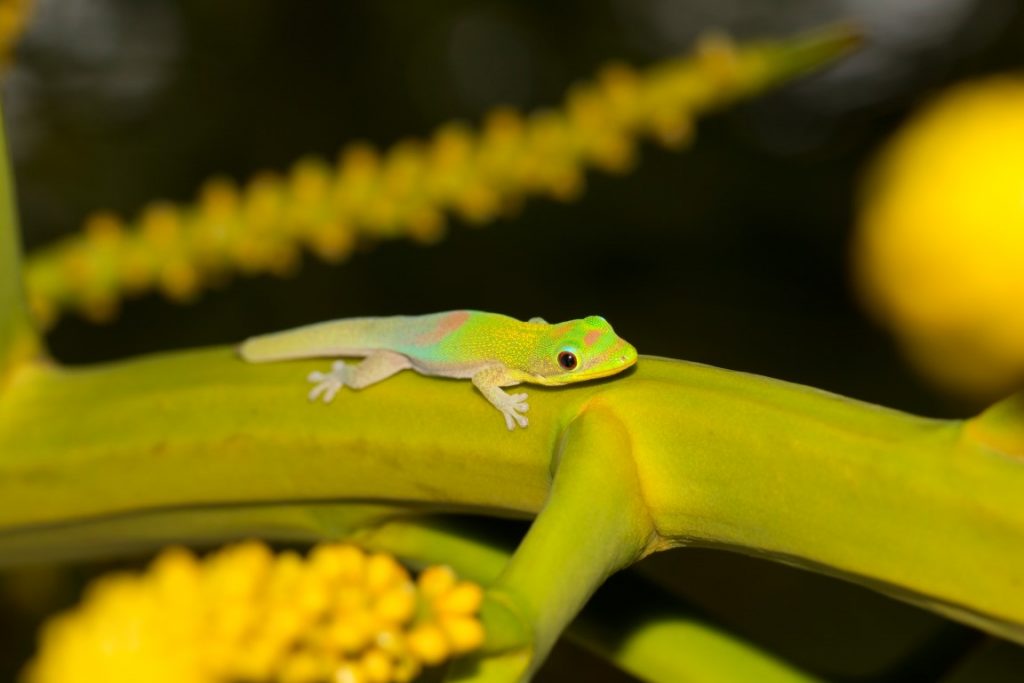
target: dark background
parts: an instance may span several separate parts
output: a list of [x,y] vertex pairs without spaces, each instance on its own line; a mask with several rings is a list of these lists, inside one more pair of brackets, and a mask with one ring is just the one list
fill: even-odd
[[[94,362],[168,349],[236,342],[250,334],[329,318],[475,308],[555,321],[601,313],[643,353],[688,359],[777,377],[924,414],[963,417],[979,407],[936,391],[907,367],[890,338],[863,316],[848,276],[847,247],[855,223],[859,180],[876,150],[913,110],[950,83],[1024,65],[1024,5],[1013,0],[783,0],[434,1],[130,0],[39,0],[36,15],[2,88],[28,250],[75,231],[90,211],[106,208],[130,216],[153,199],[190,200],[204,179],[222,173],[243,181],[257,170],[284,169],[305,154],[333,159],[342,145],[361,138],[381,147],[455,119],[473,122],[498,103],[525,109],[558,104],[572,81],[589,78],[611,58],[641,66],[684,53],[703,30],[719,27],[737,38],[780,37],[835,20],[854,19],[864,28],[868,43],[859,54],[824,73],[700,122],[694,145],[678,154],[645,145],[637,170],[622,177],[588,173],[586,194],[574,203],[532,200],[518,216],[475,229],[455,222],[447,238],[435,247],[386,242],[335,267],[309,259],[294,279],[242,279],[183,308],[154,295],[129,303],[115,324],[98,326],[69,315],[53,331],[49,339],[55,356],[68,363]],[[982,643],[977,633],[854,587],[767,563],[710,551],[686,551],[657,558],[642,568],[730,625],[823,676],[848,680],[932,680]],[[569,680],[594,662],[572,649],[559,652],[548,667],[550,680]],[[25,657],[13,644],[7,658]]]

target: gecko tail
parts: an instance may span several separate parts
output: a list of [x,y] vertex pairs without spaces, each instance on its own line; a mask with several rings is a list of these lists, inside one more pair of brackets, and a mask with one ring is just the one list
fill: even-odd
[[323,357],[336,355],[336,344],[329,344],[316,325],[248,338],[235,348],[239,357],[248,362],[258,363],[294,359]]
[[290,349],[286,339],[280,339],[276,333],[248,338],[240,344],[235,347],[236,355],[243,360],[253,363],[267,362],[308,357],[308,348],[304,353],[297,348]]
[[244,340],[242,343],[235,345],[234,350],[237,357],[247,362],[255,363],[262,362],[268,362],[274,359],[261,350],[261,345],[258,341],[259,337],[254,337]]
[[236,348],[237,355],[245,361],[256,363],[286,360],[345,356],[366,356],[366,349],[381,348],[388,345],[380,334],[374,334],[373,321],[368,319],[348,319],[314,324],[274,333],[248,338]]

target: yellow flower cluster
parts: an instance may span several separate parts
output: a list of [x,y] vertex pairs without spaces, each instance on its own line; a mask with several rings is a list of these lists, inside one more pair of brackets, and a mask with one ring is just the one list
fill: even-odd
[[693,116],[824,63],[850,48],[855,40],[846,29],[786,42],[757,44],[736,48],[722,37],[703,40],[694,58],[666,62],[639,72],[619,63],[604,68],[595,81],[572,87],[561,109],[540,110],[526,117],[508,108],[491,112],[477,131],[459,123],[442,126],[428,141],[401,141],[382,154],[360,142],[345,148],[334,165],[318,159],[302,159],[286,175],[260,174],[241,187],[223,178],[206,183],[194,204],[154,203],[129,225],[109,213],[92,216],[81,233],[33,255],[27,263],[27,286],[30,308],[41,325],[51,325],[63,310],[75,309],[97,322],[113,317],[123,297],[158,289],[173,300],[188,300],[237,272],[287,274],[297,270],[303,249],[333,263],[347,258],[358,241],[408,237],[426,244],[442,239],[449,213],[470,224],[482,224],[516,208],[529,195],[543,195],[570,201],[582,191],[587,167],[622,173],[633,167],[638,137],[651,137],[668,147],[679,147],[691,140]]
[[423,668],[480,647],[485,636],[477,616],[483,593],[478,585],[458,580],[448,567],[427,568],[415,581],[390,555],[366,553],[352,545],[320,544],[305,560],[292,551],[275,555],[262,543],[248,542],[223,549],[201,560],[185,549],[166,549],[143,575],[123,573],[104,577],[91,586],[81,606],[50,621],[43,629],[38,657],[26,668],[25,683],[230,683],[236,681],[294,683],[381,683],[413,680]]
[[889,144],[877,162],[867,185],[855,248],[857,274],[867,302],[880,319],[894,329],[913,361],[939,382],[963,392],[985,395],[1010,390],[1024,384],[1024,76],[998,76],[964,84],[949,90],[909,122]]
[[24,29],[31,11],[35,0],[0,0],[0,73],[4,73],[10,64],[15,46]]

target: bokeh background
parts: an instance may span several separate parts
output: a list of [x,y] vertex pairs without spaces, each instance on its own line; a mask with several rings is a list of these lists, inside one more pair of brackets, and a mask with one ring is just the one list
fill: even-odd
[[[707,29],[721,29],[738,39],[782,36],[838,20],[855,20],[867,35],[864,49],[832,69],[700,121],[695,142],[680,153],[645,145],[636,170],[622,177],[588,173],[586,192],[576,202],[530,199],[519,214],[479,228],[453,223],[445,240],[430,248],[401,241],[379,244],[334,267],[309,258],[294,278],[241,278],[185,307],[152,295],[129,302],[113,323],[99,326],[69,314],[48,335],[52,350],[64,363],[91,363],[175,348],[234,343],[248,335],[329,318],[474,308],[555,320],[602,314],[643,353],[687,359],[794,381],[913,412],[937,416],[968,416],[985,405],[979,399],[940,390],[909,366],[890,335],[866,316],[850,277],[850,246],[864,174],[882,145],[916,109],[951,83],[1024,66],[1024,5],[1013,0],[633,0],[362,2],[253,0],[40,0],[2,87],[26,247],[30,252],[76,230],[94,209],[111,209],[129,217],[153,199],[191,200],[204,180],[218,173],[242,181],[261,170],[283,170],[308,153],[333,160],[344,143],[364,139],[381,148],[457,119],[473,123],[497,104],[525,110],[559,103],[568,87],[613,58],[640,66],[685,53]],[[1017,680],[1024,668],[1022,651],[861,588],[776,565],[709,550],[686,550],[653,558],[639,570],[696,603],[701,609],[788,659],[832,680]],[[1,677],[29,652],[33,619],[74,595],[75,581],[41,571],[9,576],[0,603]],[[541,677],[550,680],[630,680],[569,646],[559,649]],[[1002,662],[986,675],[968,667],[977,652],[995,647]]]

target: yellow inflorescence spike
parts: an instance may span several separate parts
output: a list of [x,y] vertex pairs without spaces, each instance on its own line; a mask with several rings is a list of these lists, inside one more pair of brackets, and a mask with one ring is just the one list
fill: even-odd
[[39,654],[26,670],[26,683],[124,682],[227,683],[238,680],[289,683],[382,683],[412,680],[422,669],[480,647],[485,637],[477,615],[483,595],[479,585],[457,580],[448,568],[428,568],[415,583],[405,568],[389,555],[366,553],[352,545],[321,544],[305,559],[290,551],[275,556],[263,543],[249,542],[225,548],[201,560],[185,549],[165,550],[143,575],[120,573],[102,578],[90,587],[80,607],[52,619],[42,631]]
[[484,224],[516,209],[527,196],[540,195],[567,201],[578,197],[584,187],[584,172],[591,167],[614,173],[626,173],[635,165],[638,140],[646,136],[675,149],[691,140],[694,116],[831,60],[855,44],[855,34],[843,28],[787,42],[756,44],[737,48],[722,36],[703,40],[693,58],[665,62],[639,72],[619,63],[603,68],[595,81],[572,86],[561,108],[538,111],[526,116],[505,107],[491,112],[477,131],[460,124],[445,124],[427,141],[404,140],[382,154],[362,142],[348,145],[334,165],[318,159],[301,159],[285,177],[261,173],[241,188],[225,178],[208,181],[193,204],[156,203],[146,208],[128,228],[105,213],[88,220],[86,230],[35,254],[27,262],[27,288],[31,308],[40,324],[49,325],[66,309],[74,309],[97,322],[112,318],[124,296],[157,289],[173,300],[187,301],[235,273],[287,275],[297,269],[303,249],[333,263],[347,258],[358,241],[407,237],[428,245],[443,238],[447,214],[471,224]]

